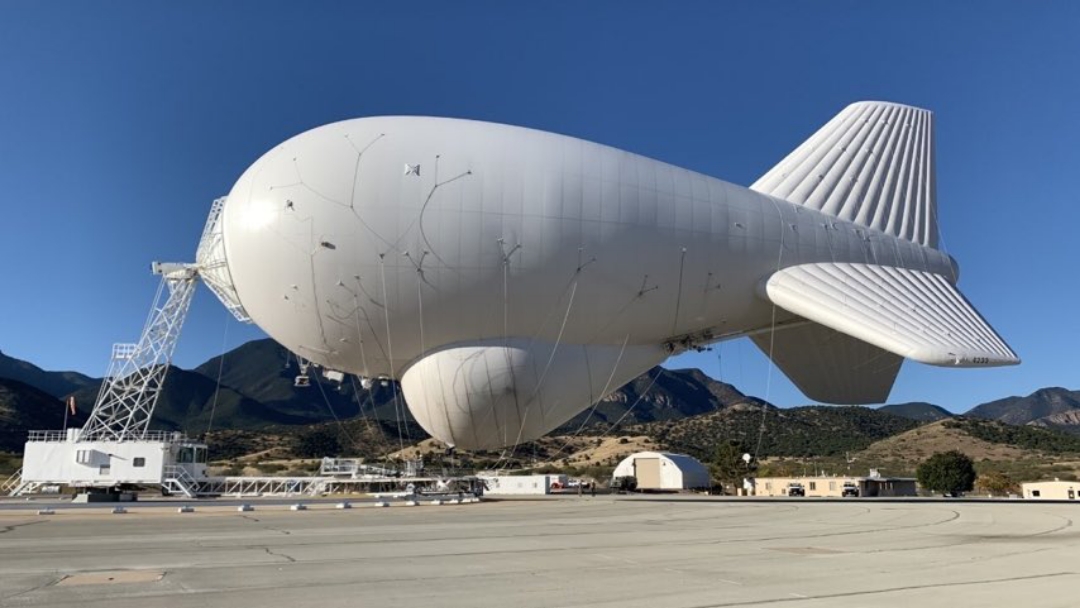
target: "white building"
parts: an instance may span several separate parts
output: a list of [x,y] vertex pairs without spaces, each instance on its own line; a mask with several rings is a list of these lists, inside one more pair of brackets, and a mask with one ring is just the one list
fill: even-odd
[[712,486],[711,477],[707,469],[701,462],[687,455],[664,452],[646,452],[632,454],[619,463],[613,473],[613,478],[628,477],[635,477],[637,481],[637,488],[647,490],[677,490],[706,488]]
[[141,438],[119,441],[93,440],[79,441],[79,428],[71,428],[61,431],[31,431],[24,449],[24,458],[20,484],[12,491],[13,496],[35,491],[39,487],[56,484],[79,488],[115,488],[130,485],[161,485],[171,491],[194,497],[196,484],[207,479],[207,445],[187,440],[181,433],[158,431],[145,432]]
[[1025,499],[1048,500],[1075,500],[1080,499],[1080,482],[1074,481],[1063,481],[1056,479],[1052,481],[1033,482],[1022,484],[1022,494]]
[[484,493],[490,495],[545,495],[551,492],[553,483],[558,482],[559,487],[567,487],[567,475],[510,475],[480,474],[476,476],[483,481],[485,488]]

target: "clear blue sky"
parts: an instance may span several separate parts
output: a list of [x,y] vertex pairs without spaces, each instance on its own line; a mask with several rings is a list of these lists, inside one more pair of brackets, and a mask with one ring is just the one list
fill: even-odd
[[[327,122],[366,115],[427,113],[524,125],[596,140],[747,186],[850,101],[879,98],[927,107],[937,115],[938,195],[945,244],[962,266],[961,288],[1025,360],[1021,367],[992,370],[940,370],[907,362],[891,401],[928,400],[959,411],[982,401],[1054,385],[1080,389],[1078,231],[1080,224],[1080,2],[730,2],[662,3],[352,2],[8,2],[0,9],[0,350],[47,368],[103,374],[111,342],[136,340],[157,283],[148,271],[150,260],[190,261],[208,208],[262,152],[292,135]],[[777,371],[767,391],[767,363],[749,342],[737,342],[715,352],[669,360],[669,367],[694,366],[784,406],[807,402]],[[259,336],[258,330],[227,321],[223,308],[204,290],[196,300],[175,360],[189,368],[230,347]]]

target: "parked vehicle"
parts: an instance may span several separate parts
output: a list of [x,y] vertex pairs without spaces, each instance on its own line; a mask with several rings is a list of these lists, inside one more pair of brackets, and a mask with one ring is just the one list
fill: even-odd
[[788,497],[805,497],[805,489],[802,484],[797,482],[793,482],[788,485],[787,492]]
[[858,485],[854,482],[844,482],[842,490],[842,497],[860,497],[860,491]]

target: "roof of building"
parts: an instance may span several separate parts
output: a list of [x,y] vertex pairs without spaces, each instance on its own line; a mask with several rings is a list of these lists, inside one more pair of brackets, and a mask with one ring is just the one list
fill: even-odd
[[774,480],[778,479],[789,480],[811,481],[828,480],[844,480],[867,481],[909,481],[914,482],[917,478],[909,477],[883,476],[838,475],[825,475],[823,476],[777,476],[757,477],[756,480]]
[[623,461],[643,457],[661,457],[671,461],[681,468],[703,468],[704,466],[699,460],[688,455],[669,452],[657,451],[640,451],[632,454],[626,457]]
[[1023,487],[1032,486],[1052,486],[1056,485],[1067,486],[1080,486],[1080,481],[1055,479],[1053,480],[1045,480],[1033,482],[1024,482],[1020,485]]

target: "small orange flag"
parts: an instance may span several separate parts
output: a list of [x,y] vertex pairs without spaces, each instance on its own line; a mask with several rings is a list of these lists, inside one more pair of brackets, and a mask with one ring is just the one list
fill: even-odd
[[73,417],[76,413],[76,404],[74,396],[68,396],[68,406],[71,414]]

